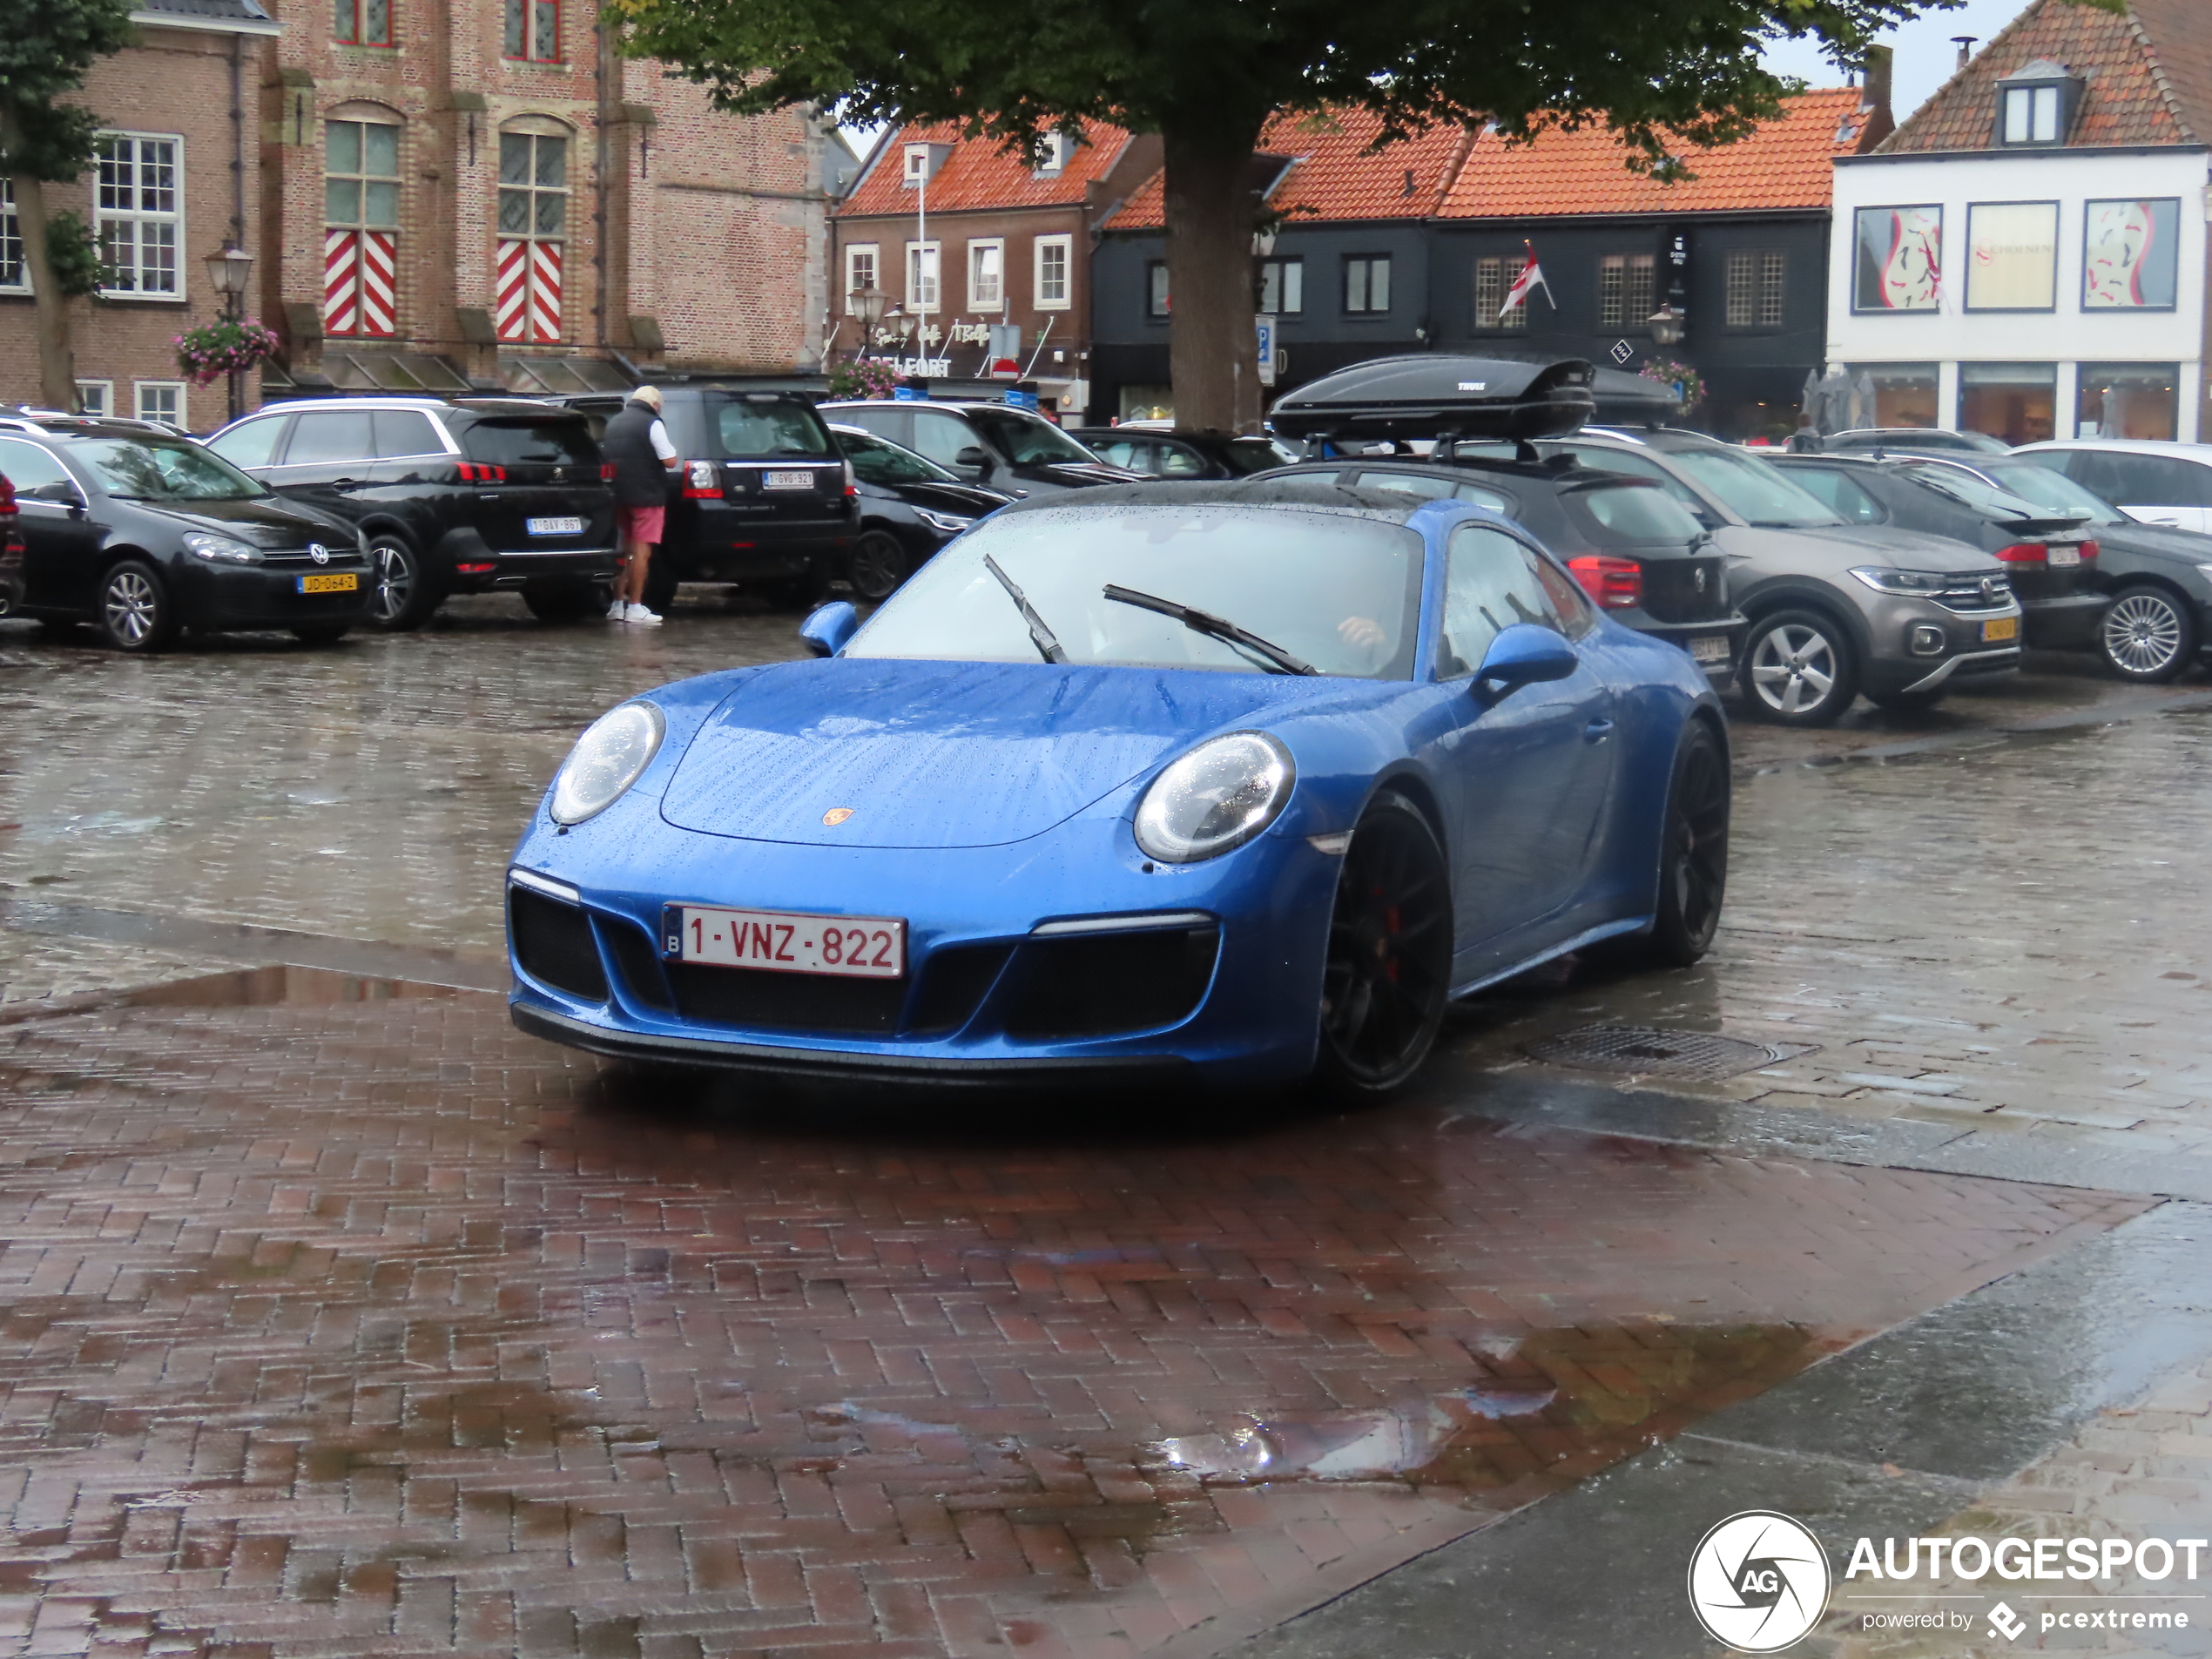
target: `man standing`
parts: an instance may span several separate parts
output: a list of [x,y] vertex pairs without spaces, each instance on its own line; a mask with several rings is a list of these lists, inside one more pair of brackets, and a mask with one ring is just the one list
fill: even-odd
[[617,577],[615,598],[607,614],[609,619],[644,625],[658,625],[663,619],[644,604],[648,567],[654,547],[664,536],[668,475],[679,471],[680,460],[660,418],[664,396],[656,386],[637,388],[620,413],[610,421],[601,439],[602,454],[614,465],[618,535],[627,563]]

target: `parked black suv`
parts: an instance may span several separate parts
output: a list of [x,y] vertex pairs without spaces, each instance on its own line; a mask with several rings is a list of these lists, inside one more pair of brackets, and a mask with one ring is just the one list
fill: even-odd
[[364,536],[338,516],[280,498],[192,440],[152,431],[144,423],[58,416],[0,420],[0,469],[14,484],[24,551],[21,612],[59,631],[94,622],[114,647],[134,653],[158,651],[185,627],[199,631],[287,630],[306,641],[333,641],[365,617],[371,570]]
[[[859,533],[859,495],[843,455],[809,398],[796,391],[731,385],[661,383],[663,425],[684,462],[671,480],[664,537],[649,564],[644,603],[663,611],[682,582],[730,581],[782,604],[806,604],[816,599],[846,562]],[[624,394],[584,394],[547,400],[583,415],[598,434],[627,401]]]
[[449,593],[517,589],[534,614],[547,621],[576,620],[606,609],[617,563],[613,498],[606,468],[583,418],[527,399],[375,396],[273,403],[224,428],[207,441],[209,448],[284,496],[338,515],[366,533],[375,570],[370,618],[386,630],[412,629],[428,618]]
[[1017,498],[1034,494],[1139,481],[1140,474],[1104,463],[1059,427],[1038,415],[995,402],[954,402],[913,399],[828,402],[820,407],[825,420],[863,428],[943,466],[962,479]]

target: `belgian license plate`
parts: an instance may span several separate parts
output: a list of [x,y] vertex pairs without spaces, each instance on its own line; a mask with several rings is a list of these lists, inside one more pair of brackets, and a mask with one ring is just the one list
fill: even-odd
[[812,489],[814,486],[814,475],[807,471],[782,471],[770,470],[764,474],[764,488],[770,490],[790,489]]
[[355,573],[304,574],[297,578],[298,591],[303,594],[351,592],[358,590],[359,577]]
[[2019,637],[2020,619],[2017,616],[1987,620],[1982,624],[1981,638],[1986,643],[2013,640]]
[[902,919],[823,915],[690,906],[668,906],[664,911],[664,954],[680,961],[783,972],[880,979],[900,979],[904,974],[905,922]]
[[576,516],[531,517],[526,520],[526,529],[531,536],[559,536],[581,534],[584,529],[583,519]]
[[2050,544],[2047,548],[2047,563],[2051,568],[2077,567],[2081,562],[2079,548],[2072,545]]
[[1689,651],[1695,660],[1702,664],[1726,663],[1730,655],[1729,640],[1725,635],[1716,636],[1694,636],[1689,642]]

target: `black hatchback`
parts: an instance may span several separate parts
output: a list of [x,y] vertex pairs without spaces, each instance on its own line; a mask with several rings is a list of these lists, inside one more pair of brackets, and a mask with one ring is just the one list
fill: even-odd
[[859,536],[845,564],[844,576],[857,597],[873,601],[887,597],[943,544],[1011,499],[999,492],[961,482],[947,469],[861,428],[839,424],[832,430],[857,477],[861,516]]
[[283,629],[307,641],[334,641],[365,617],[370,588],[366,540],[341,517],[280,498],[192,440],[150,431],[144,424],[57,417],[0,420],[0,469],[14,484],[24,549],[20,611],[58,632],[91,621],[117,649],[144,653],[167,646],[184,628],[204,632]]
[[828,402],[820,407],[824,417],[840,424],[859,426],[945,467],[962,479],[1015,497],[1139,481],[1139,474],[1103,462],[1061,428],[1038,414],[995,402],[897,399]]
[[597,447],[583,417],[523,398],[377,397],[273,403],[219,430],[207,447],[281,495],[340,516],[365,532],[376,570],[369,615],[389,631],[418,627],[449,594],[514,589],[544,621],[575,620],[605,610],[617,566],[613,496]]

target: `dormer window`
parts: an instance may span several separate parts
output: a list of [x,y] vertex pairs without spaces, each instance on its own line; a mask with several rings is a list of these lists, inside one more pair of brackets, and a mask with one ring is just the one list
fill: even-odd
[[2063,65],[2049,60],[2038,60],[1999,83],[1999,107],[1996,138],[1999,147],[2055,146],[2064,143],[2085,83]]
[[908,183],[926,182],[930,174],[930,146],[926,144],[910,144],[904,148],[905,180]]
[[1041,158],[1037,169],[1039,176],[1053,176],[1060,174],[1064,168],[1068,146],[1068,136],[1065,132],[1056,130],[1044,135],[1041,147]]

